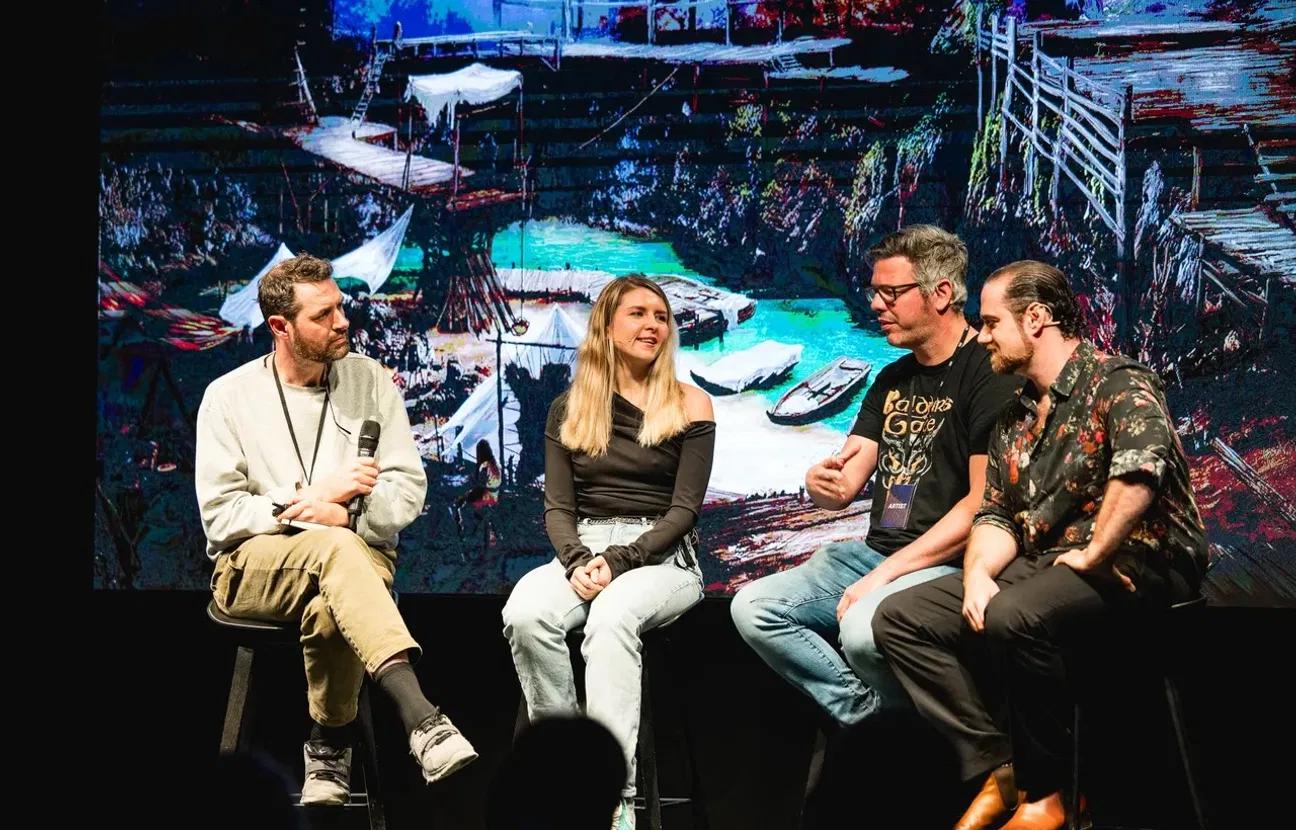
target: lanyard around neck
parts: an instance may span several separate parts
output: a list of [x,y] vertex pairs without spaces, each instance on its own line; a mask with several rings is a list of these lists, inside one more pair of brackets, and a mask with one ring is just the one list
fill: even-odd
[[[938,394],[942,392],[956,358],[968,340],[968,336],[971,331],[970,325],[965,324],[965,328],[952,355],[944,362],[936,392]],[[909,378],[907,397],[913,399],[918,376],[917,372]]]
[[326,411],[329,406],[330,384],[330,376],[331,364],[326,364],[323,381],[325,389],[324,402],[321,409],[310,470],[307,471],[299,446],[274,358],[272,356],[270,362],[279,397],[292,442],[307,485],[310,485],[321,441]]

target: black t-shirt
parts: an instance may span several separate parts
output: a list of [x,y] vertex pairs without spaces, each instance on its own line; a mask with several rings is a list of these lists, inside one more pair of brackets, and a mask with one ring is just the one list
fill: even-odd
[[881,369],[867,393],[851,433],[878,442],[878,461],[874,479],[872,514],[866,544],[882,553],[891,554],[923,534],[969,492],[968,463],[970,455],[985,454],[998,414],[1017,396],[1023,381],[1015,375],[997,375],[991,368],[988,350],[971,339],[949,360],[936,366],[922,366],[911,353]]

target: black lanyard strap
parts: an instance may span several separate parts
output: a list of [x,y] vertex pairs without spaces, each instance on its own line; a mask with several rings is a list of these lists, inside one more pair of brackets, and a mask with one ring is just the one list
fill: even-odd
[[[965,328],[953,354],[944,362],[944,366],[936,392],[937,395],[942,392],[955,360],[968,340],[968,336],[971,331],[970,324],[965,324]],[[910,377],[907,389],[907,397],[912,400],[918,375],[916,373]]]
[[324,375],[325,397],[321,409],[310,470],[307,471],[296,436],[275,361],[272,355],[270,363],[284,415],[293,445],[307,485],[310,485],[321,441],[326,412],[329,407],[331,365],[326,364]]

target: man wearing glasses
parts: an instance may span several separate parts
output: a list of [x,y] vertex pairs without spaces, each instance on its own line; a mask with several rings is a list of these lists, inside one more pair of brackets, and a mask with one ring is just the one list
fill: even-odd
[[[399,532],[420,515],[426,494],[426,478],[401,397],[384,367],[368,357],[348,354],[348,322],[329,262],[305,254],[276,264],[258,286],[258,303],[273,339],[275,350],[220,377],[208,386],[198,413],[195,484],[209,555],[215,565],[211,584],[217,609],[228,616],[300,625],[312,729],[304,750],[303,804],[342,805],[349,797],[351,729],[363,677],[367,671],[396,704],[414,754],[428,782],[442,778],[477,757],[470,744],[422,693],[410,663],[422,652],[406,628],[390,592],[395,570]],[[380,425],[374,457],[358,457],[358,435],[367,419]]]
[[867,296],[888,343],[913,352],[880,370],[865,397],[858,418],[841,451],[808,469],[805,487],[819,508],[844,510],[874,475],[872,514],[866,539],[833,542],[817,550],[804,564],[747,584],[734,598],[730,611],[741,635],[774,670],[815,701],[838,726],[857,724],[880,709],[906,710],[908,697],[886,666],[874,640],[871,621],[878,602],[894,592],[956,571],[984,488],[987,444],[996,416],[1016,394],[1021,381],[993,373],[988,353],[965,318],[967,248],[957,237],[932,225],[912,225],[886,237],[869,252],[873,268]]

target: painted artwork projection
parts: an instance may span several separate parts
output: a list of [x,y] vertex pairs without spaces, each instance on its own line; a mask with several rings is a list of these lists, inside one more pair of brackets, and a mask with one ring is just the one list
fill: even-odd
[[382,362],[402,391],[430,482],[424,513],[400,536],[400,591],[500,593],[553,554],[542,528],[544,414],[567,384],[593,299],[611,277],[641,272],[664,287],[680,332],[679,377],[711,392],[718,422],[714,472],[699,527],[707,591],[727,595],[750,579],[795,565],[824,543],[866,535],[872,488],[842,512],[819,511],[803,492],[805,468],[840,448],[874,376],[904,352],[887,344],[865,299],[869,247],[899,226],[926,221],[960,234],[971,251],[969,316],[986,273],[1027,256],[1058,264],[1080,293],[1089,339],[1152,365],[1162,376],[1213,547],[1207,594],[1225,604],[1296,604],[1296,438],[1292,431],[1293,295],[1296,291],[1296,2],[832,2],[496,0],[319,3],[217,4],[107,3],[100,110],[98,440],[94,584],[115,589],[205,588],[209,574],[193,488],[194,412],[209,381],[271,349],[256,298],[258,281],[274,263],[303,251],[330,259],[346,299],[352,349]]

